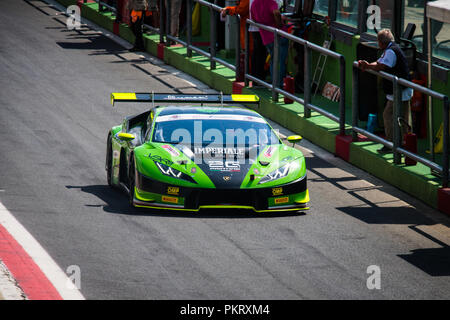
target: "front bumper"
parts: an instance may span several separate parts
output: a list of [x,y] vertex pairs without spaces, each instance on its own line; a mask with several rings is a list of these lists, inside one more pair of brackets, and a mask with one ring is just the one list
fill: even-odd
[[298,180],[288,184],[267,188],[241,189],[213,189],[180,187],[157,181],[138,173],[134,193],[134,199],[133,204],[137,207],[141,207],[187,211],[198,211],[202,209],[246,209],[258,212],[295,211],[308,210],[309,194],[307,187],[307,180],[305,176]]

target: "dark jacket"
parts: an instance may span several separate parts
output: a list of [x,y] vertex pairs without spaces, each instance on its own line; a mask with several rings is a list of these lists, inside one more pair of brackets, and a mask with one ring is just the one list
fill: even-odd
[[[387,49],[392,49],[396,56],[396,62],[395,66],[391,68],[387,68],[385,71],[398,77],[398,78],[402,78],[407,80],[411,80],[408,64],[406,57],[398,44],[392,42],[392,45]],[[393,86],[391,81],[387,80],[383,80],[383,87],[385,94],[393,94]]]

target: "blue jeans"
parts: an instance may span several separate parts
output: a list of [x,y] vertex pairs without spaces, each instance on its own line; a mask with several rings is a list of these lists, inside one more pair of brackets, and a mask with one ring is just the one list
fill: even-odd
[[[279,82],[278,87],[281,88],[283,87],[283,80],[286,75],[286,61],[288,53],[289,41],[288,39],[281,37],[279,39],[279,63],[280,61],[279,70]],[[270,73],[272,80],[273,78],[273,66],[274,46],[274,42],[271,43],[266,45],[266,47],[270,55]]]

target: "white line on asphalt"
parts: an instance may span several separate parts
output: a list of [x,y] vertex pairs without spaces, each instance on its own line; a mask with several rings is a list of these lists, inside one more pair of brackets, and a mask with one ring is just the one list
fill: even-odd
[[25,251],[33,260],[52,284],[64,300],[85,300],[84,296],[81,293],[72,283],[68,277],[50,256],[46,251],[37,241],[17,220],[0,201],[0,223],[22,247]]

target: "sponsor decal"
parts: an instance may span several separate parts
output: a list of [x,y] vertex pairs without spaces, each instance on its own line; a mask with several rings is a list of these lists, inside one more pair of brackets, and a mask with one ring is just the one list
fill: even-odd
[[275,204],[280,204],[287,203],[289,202],[289,198],[288,196],[286,197],[277,198],[274,200]]
[[226,181],[227,182],[231,180],[231,177],[229,176],[225,176],[223,177],[224,181]]
[[114,150],[113,153],[113,157],[114,159],[118,159],[120,156],[120,152],[118,150]]
[[167,165],[167,166],[171,166],[173,163],[173,162],[167,159],[161,157],[157,155],[153,155],[150,153],[149,153],[148,157],[156,162]]
[[210,171],[230,172],[240,172],[240,166],[239,162],[233,161],[224,161],[226,162],[220,161],[208,161],[208,164]]
[[162,148],[169,152],[172,156],[177,157],[181,154],[176,150],[176,149],[169,145],[163,145]]
[[279,188],[274,188],[272,189],[272,193],[274,196],[278,196],[283,194],[283,188],[281,187],[277,187]]
[[165,202],[177,204],[178,202],[178,198],[176,197],[162,196],[162,201]]
[[194,150],[195,154],[207,154],[207,155],[211,154],[220,155],[220,154],[225,155],[231,155],[244,156],[245,154],[245,148],[234,148],[204,147],[195,147]]
[[166,100],[208,100],[208,96],[202,95],[197,96],[185,95],[181,96],[169,95],[163,99]]
[[177,187],[169,186],[167,189],[167,193],[173,195],[178,195],[180,190],[179,187]]
[[272,157],[274,152],[274,148],[271,146],[270,145],[266,151],[265,150],[264,156],[268,158],[271,158]]

